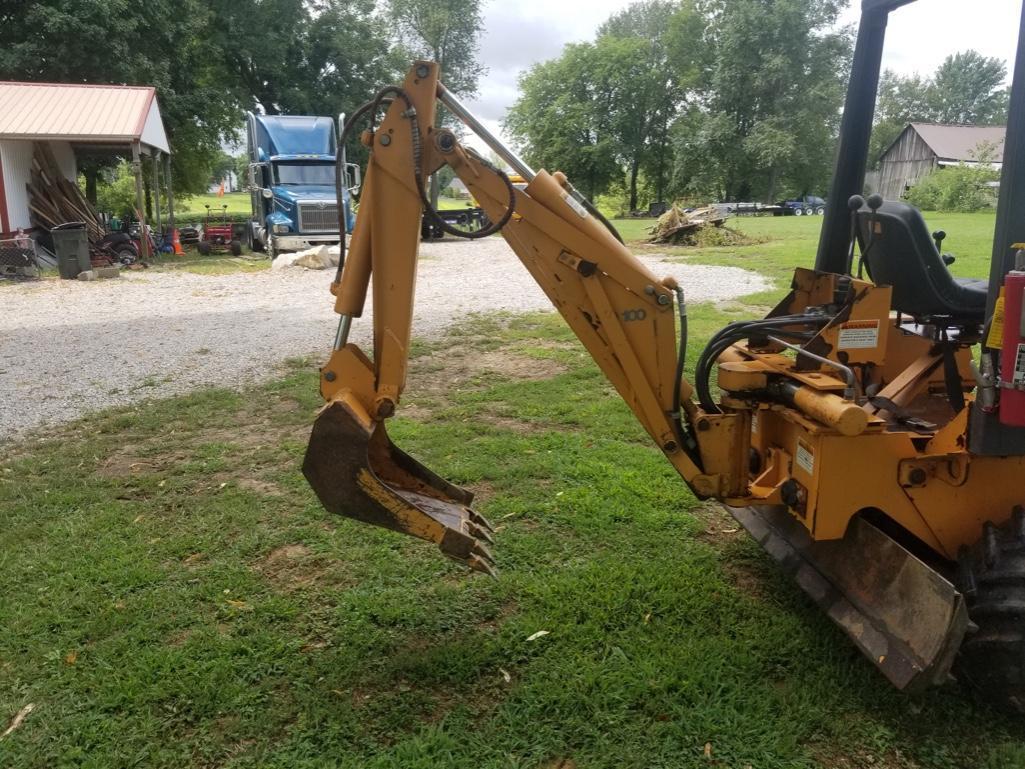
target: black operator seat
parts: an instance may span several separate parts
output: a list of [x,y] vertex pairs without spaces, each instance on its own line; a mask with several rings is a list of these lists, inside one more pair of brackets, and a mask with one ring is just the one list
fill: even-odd
[[987,302],[988,282],[984,280],[963,279],[952,276],[942,258],[919,210],[905,203],[885,201],[874,214],[867,206],[857,211],[859,241],[869,275],[877,285],[890,285],[893,290],[893,309],[923,321],[945,319],[947,325],[983,325]]

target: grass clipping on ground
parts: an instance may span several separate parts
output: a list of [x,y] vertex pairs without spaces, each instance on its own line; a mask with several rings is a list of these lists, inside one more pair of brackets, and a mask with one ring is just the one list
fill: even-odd
[[[441,342],[418,345],[402,407],[388,428],[394,441],[439,474],[476,492],[478,509],[495,524],[500,580],[486,579],[444,559],[431,544],[329,515],[320,507],[298,470],[318,401],[316,364],[298,361],[275,382],[241,393],[215,389],[88,418],[42,440],[10,446],[0,467],[0,732],[31,703],[34,707],[0,743],[0,766],[292,767],[695,767],[945,769],[1021,766],[1024,759],[1017,724],[973,707],[953,689],[912,700],[896,692],[718,507],[695,501],[556,314],[514,318],[476,317]],[[693,334],[700,340],[724,323],[725,316],[699,304],[691,312]]]

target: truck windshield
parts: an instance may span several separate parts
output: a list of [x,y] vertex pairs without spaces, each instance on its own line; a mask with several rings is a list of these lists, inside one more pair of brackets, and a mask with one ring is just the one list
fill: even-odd
[[278,163],[275,167],[278,184],[287,185],[333,185],[335,180],[335,170],[333,164],[290,164]]

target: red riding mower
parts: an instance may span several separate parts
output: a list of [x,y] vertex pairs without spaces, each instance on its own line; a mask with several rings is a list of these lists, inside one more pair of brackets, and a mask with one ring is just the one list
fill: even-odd
[[228,251],[236,257],[242,254],[242,246],[240,241],[234,238],[233,225],[227,213],[227,205],[223,206],[220,214],[214,214],[209,205],[205,205],[207,211],[203,229],[203,236],[197,246],[199,253],[205,256],[216,250],[220,252]]

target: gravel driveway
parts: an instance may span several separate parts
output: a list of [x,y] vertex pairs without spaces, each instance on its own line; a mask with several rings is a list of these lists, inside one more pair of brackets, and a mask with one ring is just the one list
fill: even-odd
[[[328,288],[334,272],[296,269],[216,276],[166,272],[132,272],[117,280],[87,283],[55,280],[0,288],[0,441],[46,424],[70,421],[86,411],[185,392],[206,385],[237,387],[274,375],[276,365],[286,358],[312,354],[326,358],[338,322]],[[468,313],[504,310],[518,312],[551,309],[551,305],[502,239],[492,238],[482,241],[446,241],[423,245],[418,279],[414,335],[437,335]],[[658,276],[673,274],[686,289],[689,302],[723,300],[763,290],[769,285],[760,275],[740,269],[671,263],[654,255],[641,257]],[[351,340],[366,345],[370,328],[369,315],[355,324]]]

